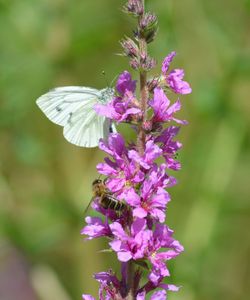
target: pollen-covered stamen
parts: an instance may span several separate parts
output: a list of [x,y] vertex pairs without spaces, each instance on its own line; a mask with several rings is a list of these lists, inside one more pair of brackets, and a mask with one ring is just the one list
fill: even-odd
[[127,180],[125,183],[125,187],[132,187],[134,185],[129,181]]

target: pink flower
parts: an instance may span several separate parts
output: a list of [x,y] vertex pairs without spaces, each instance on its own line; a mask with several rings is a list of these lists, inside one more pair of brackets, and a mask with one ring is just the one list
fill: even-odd
[[187,124],[187,122],[174,118],[174,114],[181,109],[181,104],[179,100],[178,100],[173,104],[170,107],[170,101],[167,97],[164,92],[161,88],[158,87],[154,89],[154,95],[153,99],[149,102],[149,104],[153,109],[154,113],[152,121],[155,122],[165,122],[174,121],[181,124]]
[[115,238],[110,244],[111,248],[116,252],[119,260],[123,262],[127,262],[131,259],[137,260],[138,259],[143,258],[145,250],[146,249],[149,235],[149,230],[146,230],[146,221],[143,219],[136,219],[133,223],[131,227],[131,233],[129,234],[125,232],[120,223],[116,222],[110,225],[111,230]]
[[161,148],[163,152],[163,156],[166,160],[167,168],[175,170],[179,170],[181,169],[181,165],[179,161],[177,161],[176,157],[177,151],[181,150],[182,144],[178,141],[173,141],[173,140],[178,133],[181,127],[171,126],[167,128],[157,137],[156,136],[155,142],[160,143],[161,143],[160,148]]
[[123,71],[125,72],[121,73],[117,80],[116,89],[120,95],[124,96],[127,91],[134,93],[136,88],[136,80],[132,80],[131,74],[127,71]]
[[87,239],[91,240],[91,239],[104,236],[111,236],[111,233],[108,222],[107,221],[104,223],[101,218],[97,217],[86,217],[86,219],[85,220],[88,225],[87,225],[81,230],[81,234],[89,236]]
[[184,76],[184,70],[182,69],[175,69],[171,71],[168,73],[170,65],[172,61],[176,54],[176,52],[172,51],[164,60],[162,66],[162,71],[163,75],[165,78],[166,82],[173,91],[178,94],[188,94],[192,92],[192,90],[188,82],[187,82],[183,80]]
[[116,88],[119,94],[119,96],[113,98],[109,103],[105,105],[101,104],[96,104],[94,108],[96,112],[100,115],[104,116],[117,122],[126,122],[130,121],[134,118],[140,119],[141,115],[141,111],[137,103],[136,97],[134,94],[136,87],[136,81],[133,81],[129,72],[125,71],[119,76],[117,83]]
[[135,184],[137,184],[144,179],[144,173],[137,168],[136,163],[131,160],[128,156],[128,151],[126,147],[123,139],[120,134],[110,134],[108,142],[101,140],[99,146],[99,148],[109,154],[113,159],[107,158],[104,159],[105,162],[97,165],[98,172],[109,177],[106,183],[108,188],[113,192],[119,194],[126,192]]
[[153,190],[148,191],[149,185],[151,189],[151,183],[144,181],[140,196],[132,190],[129,191],[126,196],[126,200],[133,208],[134,206],[133,213],[134,217],[142,218],[151,217],[156,220],[160,222],[165,222],[165,212],[167,203],[170,201],[170,197],[168,193],[162,188],[158,188],[156,192],[153,192]]
[[[150,296],[150,300],[167,300],[167,291],[177,291],[180,289],[177,286],[173,285],[163,284],[159,284],[159,287],[164,288],[164,290],[159,290],[155,292]],[[137,300],[145,300],[146,298],[146,293],[147,293],[144,289],[143,291],[138,293],[136,299]],[[153,286],[153,289],[157,287]]]
[[134,189],[131,189],[125,196],[125,201],[133,207],[133,217],[143,218],[150,217],[161,222],[165,222],[165,212],[167,203],[170,201],[170,197],[168,193],[164,188],[175,184],[175,179],[172,177],[170,177],[165,173],[166,165],[162,164],[159,168],[155,165],[149,174],[147,179],[145,179],[140,190],[136,193]]
[[[121,284],[120,283],[116,276],[110,271],[111,272],[101,272],[94,275],[94,278],[100,283],[99,294],[99,299],[102,300],[108,300],[119,299],[120,295]],[[95,298],[90,295],[83,294],[82,297],[83,300],[95,300]]]
[[[148,103],[153,110],[152,117],[146,120],[142,119],[142,113],[135,95],[136,81],[133,81],[129,72],[125,71],[118,78],[116,86],[116,96],[106,105],[97,104],[95,108],[98,113],[118,122],[136,123],[135,127],[144,129],[143,152],[133,143],[126,145],[125,141],[121,134],[117,133],[110,134],[107,141],[100,139],[99,148],[109,155],[103,161],[97,165],[98,172],[106,176],[105,185],[114,201],[122,201],[124,205],[123,210],[107,209],[103,207],[99,196],[93,201],[92,206],[96,211],[102,214],[106,218],[90,217],[86,218],[87,225],[82,229],[81,233],[87,235],[87,239],[91,239],[105,236],[109,238],[109,246],[116,254],[122,265],[120,282],[112,272],[104,272],[94,275],[100,284],[99,295],[100,300],[124,299],[127,295],[127,278],[130,274],[128,266],[131,262],[146,266],[148,281],[141,287],[140,283],[142,274],[140,270],[135,271],[133,280],[134,296],[138,300],[145,300],[148,293],[151,300],[167,300],[167,290],[177,291],[179,287],[162,283],[164,278],[170,276],[167,262],[176,257],[184,250],[183,246],[173,238],[173,231],[165,225],[167,205],[170,200],[170,196],[167,189],[176,184],[176,179],[166,173],[168,169],[177,170],[181,168],[180,162],[176,160],[176,155],[182,146],[180,142],[175,140],[180,128],[172,125],[165,128],[163,123],[174,122],[183,125],[188,123],[184,120],[177,119],[175,115],[182,107],[179,99],[172,104],[160,86],[154,88],[152,98]],[[176,53],[172,51],[165,59],[162,66],[162,71],[168,87],[181,94],[186,94],[192,92],[189,84],[183,80],[184,72],[180,69],[169,70],[170,65]],[[83,300],[95,300],[92,296],[83,294]],[[156,161],[161,158],[165,159],[164,164]]]
[[[156,292],[151,295],[150,300],[164,300],[168,299],[166,298],[167,294],[166,296],[166,292],[165,290],[161,290]],[[140,293],[139,293],[136,298],[136,300],[145,300],[146,298],[146,292],[144,291]]]
[[[164,224],[156,224],[155,230],[151,234],[148,245],[147,250],[146,256],[152,264],[152,270],[149,276],[150,281],[156,284],[162,278],[170,275],[168,270],[166,266],[166,261],[174,258],[180,254],[184,249],[182,245],[176,240],[172,236],[174,232]],[[171,250],[157,252],[163,248],[167,248]]]
[[143,156],[139,156],[141,155],[135,150],[130,150],[128,153],[129,158],[134,161],[140,164],[143,168],[148,169],[152,166],[154,161],[162,154],[162,150],[151,140],[150,140],[148,141],[147,141],[145,149]]
[[134,115],[138,115],[138,119],[141,114],[141,110],[133,105],[134,95],[130,92],[127,91],[124,95],[124,97],[123,98],[117,97],[113,99],[113,100],[106,105],[98,104],[95,105],[95,111],[100,115],[102,115],[119,123],[122,122],[129,121],[132,117]]
[[95,298],[93,296],[85,294],[83,294],[82,297],[83,300],[95,300]]

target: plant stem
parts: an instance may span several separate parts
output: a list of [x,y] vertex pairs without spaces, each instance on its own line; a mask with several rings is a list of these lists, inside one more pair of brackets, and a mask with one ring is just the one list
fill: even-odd
[[[143,154],[145,149],[145,145],[146,139],[145,141],[146,136],[145,132],[143,128],[143,124],[146,120],[147,116],[147,106],[148,96],[147,77],[147,73],[141,66],[140,68],[140,103],[142,114],[142,121],[138,129],[139,129],[138,133],[137,144],[138,151],[142,156]],[[139,49],[140,57],[144,57],[145,55],[147,58],[147,43],[144,37],[142,37],[140,33],[139,36]],[[145,11],[145,2],[146,1],[142,0],[143,10],[143,14],[139,17],[139,21],[140,23],[140,19],[144,17]]]
[[132,260],[130,260],[127,265],[127,287],[128,293],[126,299],[127,300],[133,300],[135,299],[134,290],[134,265]]
[[[147,108],[148,96],[147,77],[147,73],[141,66],[140,69],[140,75],[139,73],[140,81],[140,105],[142,113],[142,120],[138,127],[137,149],[140,154],[143,155],[145,148],[146,138],[146,134],[143,125],[147,118]],[[127,276],[127,289],[128,293],[126,299],[127,300],[133,300],[135,299],[134,288],[134,280],[135,276],[134,265],[131,259],[128,263]],[[147,58],[147,43],[145,39],[145,38],[140,35],[139,36],[139,52],[140,57],[144,57],[145,55]],[[144,0],[142,0],[143,6],[143,12],[142,16],[139,17],[139,23],[141,18],[144,16],[145,9],[145,5]]]

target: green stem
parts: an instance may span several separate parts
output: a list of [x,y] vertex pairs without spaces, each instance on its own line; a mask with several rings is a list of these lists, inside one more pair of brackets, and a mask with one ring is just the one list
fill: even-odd
[[126,299],[127,300],[134,300],[135,298],[135,292],[133,286],[134,288],[134,276],[135,274],[134,269],[134,265],[132,260],[131,259],[128,263],[127,268],[127,275],[128,273],[127,280],[127,285],[128,293]]
[[[138,127],[137,150],[142,156],[145,150],[146,136],[145,130],[143,128],[143,124],[147,119],[147,108],[148,96],[147,77],[147,73],[141,66],[140,69],[140,75],[139,73],[140,81],[140,106],[142,113],[142,120]],[[135,274],[134,265],[132,261],[131,260],[128,264],[127,275],[128,273],[127,280],[127,289],[128,293],[126,299],[127,300],[134,300],[135,298],[134,284]],[[145,39],[141,36],[139,36],[139,46],[140,56],[145,55],[147,55],[147,43]],[[145,5],[144,0],[143,1],[143,6],[145,12]],[[144,12],[143,14],[140,18],[144,17]]]
[[[147,106],[148,96],[147,77],[147,73],[141,66],[140,69],[140,105],[142,113],[142,121],[138,129],[139,129],[137,143],[137,147],[140,154],[143,155],[145,148],[145,144],[146,136],[145,132],[143,128],[143,123],[146,121],[147,117]],[[139,48],[140,56],[145,55],[147,56],[147,43],[145,39],[141,36],[139,36]],[[143,6],[145,12],[145,5],[144,0],[143,1]],[[144,17],[144,12],[143,14],[140,18]]]

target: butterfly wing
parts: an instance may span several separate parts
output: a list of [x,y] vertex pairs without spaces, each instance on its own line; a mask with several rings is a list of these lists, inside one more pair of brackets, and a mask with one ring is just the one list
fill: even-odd
[[100,138],[104,138],[108,136],[110,121],[105,118],[105,117],[97,115],[94,109],[94,105],[102,101],[108,102],[111,98],[103,98],[103,90],[99,91],[99,90],[86,87],[79,87],[70,86],[66,87],[61,87],[54,89],[38,98],[36,103],[39,107],[51,121],[59,125],[64,126],[64,137],[70,142],[76,145],[84,147],[97,147]]
[[84,87],[66,86],[68,87],[62,87],[56,88],[43,95],[38,98],[36,102],[39,107],[51,121],[58,125],[65,126],[72,113],[74,113],[77,109],[86,105],[90,105],[92,102],[96,100],[99,91],[95,89]]
[[102,138],[106,139],[108,137],[110,124],[110,120],[109,120],[102,116],[97,115],[92,105],[84,109],[80,108],[74,113],[71,116],[64,128],[63,134],[66,139],[73,144],[84,147],[94,147],[98,146],[99,139]]

